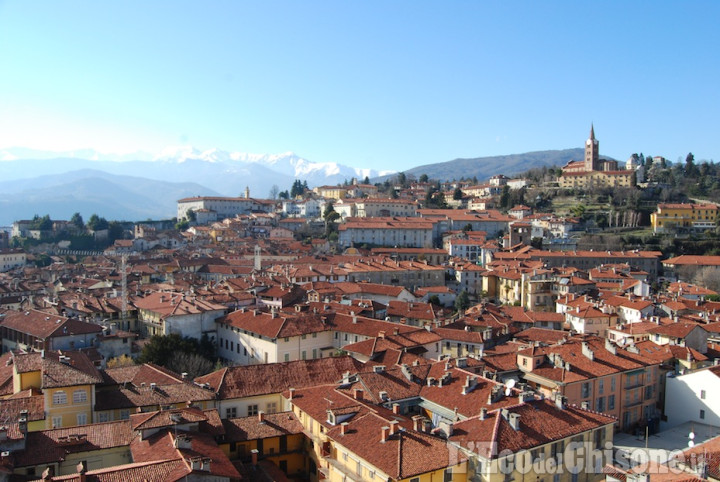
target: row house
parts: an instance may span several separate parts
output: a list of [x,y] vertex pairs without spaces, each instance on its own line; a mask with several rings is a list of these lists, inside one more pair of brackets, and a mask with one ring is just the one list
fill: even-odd
[[366,244],[371,245],[426,248],[433,247],[433,223],[408,217],[388,217],[384,218],[348,218],[339,228],[339,235],[338,242],[341,248],[346,248],[356,245]]
[[38,350],[71,350],[98,346],[100,337],[103,333],[103,327],[99,325],[35,310],[25,311],[6,311],[0,315],[0,336],[2,340],[2,353],[13,350],[31,351]]
[[390,285],[366,282],[345,282],[333,284],[333,287],[338,289],[343,299],[356,300],[368,300],[386,305],[393,301],[398,301],[411,302],[416,301],[415,295],[402,286]]
[[613,416],[619,421],[618,430],[628,431],[640,425],[658,423],[659,415],[658,404],[661,386],[660,362],[644,356],[634,345],[622,349],[599,337],[585,337],[546,347],[533,347],[517,352],[517,365],[523,372],[523,378],[536,390],[548,397],[564,396],[569,403],[579,405],[585,402],[591,408],[599,412]]
[[343,263],[342,268],[348,273],[347,278],[349,282],[364,282],[400,286],[411,290],[420,287],[445,285],[445,271],[443,267],[417,261],[394,261],[389,258],[362,258],[350,263]]
[[151,412],[159,410],[181,409],[191,404],[203,409],[213,408],[215,396],[213,392],[194,383],[188,377],[187,373],[178,374],[152,363],[107,369],[102,372],[102,383],[97,385],[94,399],[95,423],[109,422],[129,419],[132,414],[140,412]]
[[274,203],[245,197],[223,197],[199,196],[197,197],[184,198],[177,201],[177,219],[189,219],[189,211],[196,211],[205,210],[212,214],[207,220],[214,221],[234,217],[237,215],[248,214],[252,212],[264,212],[268,213],[274,211]]
[[[5,366],[12,368],[5,375],[9,378],[5,382],[11,385],[13,398],[22,399],[39,395],[42,399],[44,427],[40,420],[33,427],[46,429],[84,425],[93,422],[96,396],[96,385],[102,382],[100,373],[85,353],[76,351],[66,352],[44,350],[39,352],[25,353],[13,353],[6,355]],[[22,413],[12,413],[12,419],[24,418]]]
[[541,261],[549,268],[573,267],[585,271],[605,264],[629,264],[633,269],[646,272],[651,279],[657,278],[659,272],[661,252],[657,251],[642,251],[638,250],[630,251],[565,251],[561,252],[532,249],[528,249],[520,251],[494,252],[494,260],[526,260]]
[[355,373],[361,370],[362,364],[348,356],[310,360],[300,360],[276,363],[226,367],[195,379],[196,384],[211,390],[215,399],[216,408],[223,419],[234,419],[238,417],[256,417],[261,412],[272,414],[286,410],[281,393],[288,387],[302,388],[336,382],[343,379],[344,374]]
[[0,272],[5,272],[16,268],[25,266],[27,260],[27,256],[24,250],[20,249],[0,249]]
[[284,200],[282,203],[282,211],[284,215],[292,217],[313,218],[317,218],[321,216],[326,206],[327,202],[324,198],[311,198],[313,197],[304,199]]
[[257,363],[272,363],[321,358],[329,356],[335,351],[329,326],[323,321],[322,317],[311,313],[285,314],[274,311],[268,312],[241,309],[217,320],[218,348],[218,356],[232,363],[246,365]]
[[215,320],[225,314],[226,310],[225,306],[203,300],[195,296],[187,296],[183,293],[167,292],[155,292],[143,298],[138,298],[134,303],[138,310],[138,319],[144,326],[149,336],[156,335],[166,335],[174,333],[200,340],[204,334],[212,338],[215,334]]
[[720,209],[717,204],[707,203],[702,204],[682,203],[662,203],[658,204],[656,212],[651,213],[651,224],[653,228],[653,233],[663,233],[681,229],[697,231],[710,230],[715,229],[720,213]]
[[403,261],[417,261],[426,262],[432,265],[442,265],[447,263],[449,259],[448,251],[442,249],[428,248],[409,248],[389,247],[371,248],[371,256],[381,256],[388,257],[394,260]]

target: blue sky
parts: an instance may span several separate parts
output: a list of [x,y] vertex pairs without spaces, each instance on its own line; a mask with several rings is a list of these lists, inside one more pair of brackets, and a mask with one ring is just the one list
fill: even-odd
[[92,148],[107,152],[158,151],[168,145],[181,145],[256,153],[294,152],[314,162],[337,162],[358,167],[399,170],[453,159],[582,146],[593,121],[602,154],[624,160],[633,152],[665,156],[674,161],[692,151],[698,159],[718,160],[719,2],[715,1],[409,1],[178,1],[70,1],[0,0],[0,148],[15,146],[54,150]]

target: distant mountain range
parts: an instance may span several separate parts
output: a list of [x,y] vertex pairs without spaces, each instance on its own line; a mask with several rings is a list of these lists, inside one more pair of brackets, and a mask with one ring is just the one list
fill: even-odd
[[[335,163],[313,163],[294,154],[260,155],[223,151],[216,149],[200,151],[191,147],[172,147],[155,156],[144,153],[110,155],[91,150],[57,153],[20,148],[0,149],[0,226],[8,226],[15,220],[32,218],[36,214],[49,214],[52,219],[69,219],[75,211],[87,219],[93,212],[110,220],[168,219],[175,216],[177,199],[193,196],[240,196],[248,186],[252,197],[267,198],[274,185],[281,191],[290,188],[295,179],[306,180],[309,186],[334,185],[355,178],[362,179],[367,176],[374,182],[381,181],[395,173],[350,167]],[[497,174],[513,175],[535,167],[561,165],[572,159],[582,159],[584,154],[582,148],[470,159],[461,159],[417,167],[404,172],[417,176],[425,173],[431,178],[445,180],[476,177],[481,181]]]

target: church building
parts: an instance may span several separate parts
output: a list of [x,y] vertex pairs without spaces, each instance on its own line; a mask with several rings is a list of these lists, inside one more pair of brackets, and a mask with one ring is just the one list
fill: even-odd
[[634,170],[618,170],[618,161],[599,158],[599,142],[595,137],[594,128],[591,124],[590,136],[585,143],[585,155],[583,161],[569,161],[562,169],[562,174],[559,179],[559,186],[565,188],[579,188],[586,189],[596,187],[629,187],[634,185]]

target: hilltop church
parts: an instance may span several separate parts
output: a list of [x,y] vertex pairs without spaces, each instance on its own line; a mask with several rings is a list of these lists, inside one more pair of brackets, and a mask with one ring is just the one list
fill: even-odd
[[585,156],[583,161],[569,161],[562,169],[562,174],[559,179],[559,186],[563,188],[579,188],[584,189],[602,187],[629,187],[634,185],[634,170],[618,170],[618,161],[599,158],[599,142],[595,137],[594,128],[591,124],[590,135],[585,144]]

